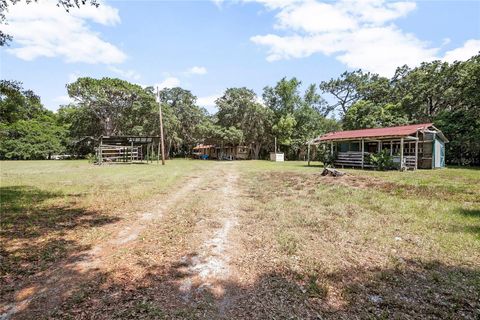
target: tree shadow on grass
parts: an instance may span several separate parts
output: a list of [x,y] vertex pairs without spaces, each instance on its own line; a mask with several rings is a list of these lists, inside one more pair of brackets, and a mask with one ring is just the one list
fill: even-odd
[[456,213],[462,216],[471,218],[467,220],[470,222],[464,222],[461,224],[454,224],[451,228],[452,231],[457,232],[462,232],[474,234],[480,241],[480,209],[473,209],[457,208]]
[[471,217],[480,219],[480,209],[470,209],[460,208],[457,210],[459,214],[467,217]]
[[[61,193],[46,191],[28,186],[0,187],[1,210],[0,233],[0,271],[1,275],[0,282],[0,293],[2,298],[0,302],[12,301],[16,290],[29,282],[31,278],[41,272],[46,272],[58,262],[66,258],[79,257],[91,247],[79,243],[78,239],[72,236],[71,232],[78,229],[87,229],[115,222],[118,218],[101,213],[71,206],[53,204],[55,199],[65,197]],[[71,263],[71,260],[64,263]]]
[[[152,266],[147,268],[144,276],[139,279],[131,277],[127,271],[117,270],[117,275],[102,273],[84,275],[83,284],[52,311],[34,307],[19,314],[20,318],[45,316],[56,319],[71,318],[100,319],[326,319],[475,319],[480,313],[480,271],[472,268],[446,265],[437,261],[399,260],[398,264],[390,268],[372,268],[358,267],[331,273],[303,274],[289,270],[264,272],[250,285],[227,280],[187,286],[181,285],[192,275],[185,271],[185,265],[181,263],[168,266]],[[220,291],[211,288],[222,287]]]
[[22,239],[35,238],[53,231],[65,231],[81,227],[93,227],[113,222],[114,218],[107,215],[96,212],[64,205],[43,205],[47,200],[64,197],[62,193],[51,192],[42,190],[28,186],[16,186],[14,187],[1,187],[0,192],[2,220],[2,226],[1,235],[9,239]]

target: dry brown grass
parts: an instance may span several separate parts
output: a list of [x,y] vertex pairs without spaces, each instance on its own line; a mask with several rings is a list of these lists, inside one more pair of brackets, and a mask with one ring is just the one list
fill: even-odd
[[[394,171],[391,177],[369,172],[349,171],[349,175],[341,178],[321,177],[317,169],[291,164],[282,167],[266,162],[199,162],[172,162],[175,171],[188,163],[184,172],[160,188],[153,186],[153,194],[143,190],[129,191],[129,198],[144,199],[145,207],[136,210],[134,202],[119,201],[120,193],[112,189],[109,197],[98,193],[72,197],[67,195],[39,198],[43,194],[34,188],[33,194],[22,193],[24,199],[38,199],[41,207],[10,201],[11,224],[3,235],[7,240],[8,268],[3,280],[10,281],[2,297],[3,301],[21,301],[35,297],[15,314],[15,318],[96,319],[242,319],[246,318],[269,319],[367,319],[371,318],[428,319],[475,319],[480,312],[480,214],[474,173],[465,178],[430,186],[421,182],[436,179],[422,171],[416,181],[409,172],[404,180]],[[233,217],[239,222],[228,232],[228,243],[221,255],[229,270],[228,276],[213,276],[203,279],[194,270],[195,260],[208,258],[204,247],[228,219]],[[199,179],[200,183],[163,209],[160,216],[144,221],[145,213],[152,213],[159,203],[145,199],[172,197],[184,184]],[[79,268],[77,262],[85,260],[85,255],[100,242],[103,251],[93,267]],[[139,235],[124,243],[116,241],[123,230],[137,230]],[[48,260],[44,251],[50,241],[61,249]],[[88,211],[97,195],[100,208],[117,208],[113,210]],[[154,172],[148,170],[134,179],[145,181],[151,187],[150,175]],[[224,193],[233,172],[239,177],[231,186],[236,192]],[[56,215],[54,210],[61,202],[64,206]],[[114,182],[122,177],[121,172],[115,172]],[[109,178],[105,176],[100,178],[106,186]],[[77,195],[87,191],[78,186]]]

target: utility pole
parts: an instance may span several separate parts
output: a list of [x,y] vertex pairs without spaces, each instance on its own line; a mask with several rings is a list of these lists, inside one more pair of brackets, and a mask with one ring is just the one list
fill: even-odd
[[165,165],[164,145],[163,123],[162,112],[162,111],[160,99],[158,85],[157,87],[157,96],[159,107],[159,114],[160,130],[161,148],[162,165]]

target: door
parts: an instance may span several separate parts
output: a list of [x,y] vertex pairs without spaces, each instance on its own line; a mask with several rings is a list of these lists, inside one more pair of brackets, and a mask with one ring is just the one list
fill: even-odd
[[440,148],[440,167],[445,167],[445,145],[442,141],[441,143],[439,143],[441,147]]
[[435,139],[434,148],[434,162],[435,160],[434,166],[435,168],[439,168],[442,167],[442,159],[444,156],[444,154],[442,158],[442,144],[440,141],[436,140]]

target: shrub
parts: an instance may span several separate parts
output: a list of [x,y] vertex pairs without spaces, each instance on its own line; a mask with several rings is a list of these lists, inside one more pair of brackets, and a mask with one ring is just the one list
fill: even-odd
[[369,157],[369,162],[377,168],[377,169],[382,171],[387,170],[393,168],[394,165],[392,157],[389,155],[389,151],[388,150],[384,150],[377,154],[370,154]]

